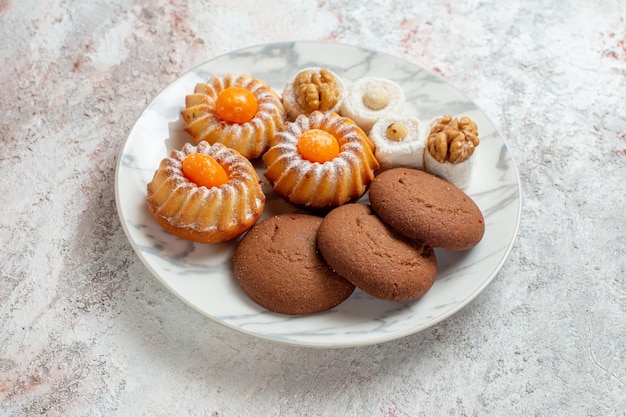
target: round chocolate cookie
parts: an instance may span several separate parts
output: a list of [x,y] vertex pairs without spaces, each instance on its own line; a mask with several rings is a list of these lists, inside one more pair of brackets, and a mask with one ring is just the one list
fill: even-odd
[[426,293],[434,283],[437,275],[437,260],[433,249],[421,242],[409,239],[397,232],[381,221],[369,205],[361,204],[348,204],[337,208],[327,214],[319,228],[317,236],[318,247],[326,262],[339,274],[367,293],[378,298],[395,301],[406,301],[416,299]]
[[316,235],[323,218],[306,214],[284,214],[268,218],[257,224],[243,237],[237,248],[233,259],[234,273],[243,290],[258,304],[272,311],[284,314],[295,315],[315,313],[329,310],[347,299],[354,292],[354,285],[334,272],[325,262],[316,249]]
[[430,246],[450,250],[464,250],[472,248],[483,238],[485,227],[483,215],[473,200],[459,188],[440,178],[420,170],[405,168],[396,168],[383,172],[374,179],[369,190],[369,197],[372,207],[383,221],[407,237],[421,240]]

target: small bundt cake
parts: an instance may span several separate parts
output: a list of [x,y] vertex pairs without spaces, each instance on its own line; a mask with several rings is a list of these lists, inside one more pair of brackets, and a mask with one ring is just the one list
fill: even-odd
[[203,140],[212,144],[218,142],[236,150],[249,159],[257,158],[267,150],[270,138],[282,129],[286,115],[281,99],[273,89],[263,81],[246,74],[241,75],[229,74],[224,77],[214,76],[206,83],[197,84],[193,94],[186,96],[186,108],[180,111],[186,126],[185,128],[196,145]]
[[219,143],[211,145],[203,140],[196,146],[188,143],[180,150],[173,150],[168,157],[163,159],[152,180],[147,186],[147,204],[151,213],[160,225],[169,232],[181,238],[203,243],[216,243],[234,238],[253,226],[264,210],[265,198],[258,175],[250,162],[238,152]]
[[275,136],[268,151],[262,157],[266,167],[265,176],[273,187],[275,192],[291,203],[302,208],[324,211],[356,199],[363,195],[374,176],[374,171],[380,166],[374,155],[374,145],[360,128],[351,120],[335,113],[315,111],[308,116],[301,115],[294,122],[286,124],[285,130]]

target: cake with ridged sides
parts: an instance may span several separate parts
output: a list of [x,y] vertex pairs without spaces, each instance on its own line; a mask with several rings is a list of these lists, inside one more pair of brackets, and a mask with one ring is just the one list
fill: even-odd
[[282,130],[286,115],[280,96],[262,80],[246,74],[238,75],[231,73],[224,76],[213,76],[205,83],[197,83],[193,93],[185,97],[185,107],[181,113],[187,131],[195,144],[204,141],[211,143],[221,143],[236,150],[249,159],[257,158],[265,152],[269,145],[269,139]]
[[185,144],[181,150],[172,150],[169,156],[162,160],[151,181],[147,186],[147,205],[152,215],[165,230],[181,238],[203,243],[215,243],[235,238],[252,227],[262,214],[265,203],[265,198],[258,175],[250,161],[238,152],[219,143],[211,145],[203,140],[196,147],[190,143]]
[[380,167],[374,155],[374,145],[363,131],[350,119],[333,112],[324,112],[314,111],[309,116],[301,115],[292,123],[287,123],[284,131],[277,134],[272,141],[270,148],[262,157],[266,167],[264,174],[277,194],[297,207],[319,211],[327,211],[338,206],[357,199],[363,195],[374,177],[374,171]]

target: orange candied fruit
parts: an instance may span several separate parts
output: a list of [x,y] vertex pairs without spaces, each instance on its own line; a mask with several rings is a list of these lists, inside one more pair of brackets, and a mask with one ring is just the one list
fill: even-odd
[[325,162],[330,161],[338,156],[340,148],[337,140],[332,134],[320,129],[312,129],[303,133],[300,137],[297,145],[298,151],[304,159],[314,162],[324,163]]
[[258,106],[257,100],[253,93],[246,89],[241,87],[228,87],[220,92],[217,97],[215,111],[218,117],[228,122],[241,124],[250,121],[256,114]]
[[208,188],[217,187],[227,182],[228,182],[228,175],[224,169],[215,159],[208,155],[199,153],[193,153],[188,155],[183,159],[182,166],[182,170],[185,177],[199,186],[204,186]]

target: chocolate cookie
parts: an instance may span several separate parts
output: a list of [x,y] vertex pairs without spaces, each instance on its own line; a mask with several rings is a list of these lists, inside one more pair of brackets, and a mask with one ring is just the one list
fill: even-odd
[[485,227],[482,213],[473,200],[459,188],[440,178],[420,170],[405,168],[395,168],[382,173],[375,178],[369,189],[369,199],[373,208],[383,221],[407,237],[421,240],[430,246],[450,250],[464,250],[472,248],[482,239]]
[[324,261],[316,249],[316,235],[322,218],[306,214],[285,214],[268,218],[254,226],[241,240],[236,250],[233,261],[235,275],[243,290],[258,304],[272,311],[284,314],[295,315],[314,313],[325,311],[335,307],[349,297],[354,292],[354,285],[334,272]]
[[434,283],[437,275],[437,260],[433,249],[421,242],[409,239],[397,232],[381,221],[368,204],[348,204],[338,207],[327,214],[319,228],[317,235],[318,248],[326,261],[338,273],[359,288],[375,297],[395,301],[406,301],[416,299],[428,291]]

